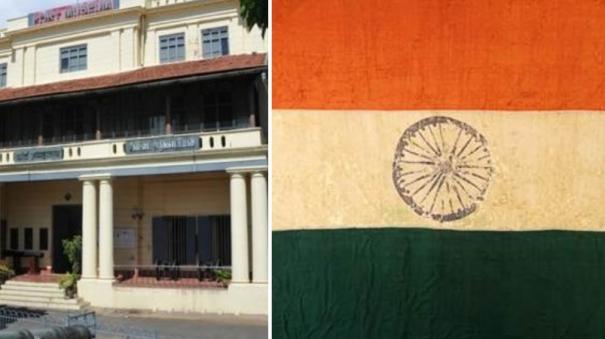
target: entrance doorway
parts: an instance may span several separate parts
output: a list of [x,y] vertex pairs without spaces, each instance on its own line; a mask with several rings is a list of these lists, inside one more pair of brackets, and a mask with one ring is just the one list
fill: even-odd
[[69,262],[63,252],[62,240],[67,239],[71,239],[77,235],[81,235],[82,231],[82,205],[63,205],[59,206],[53,206],[53,242],[52,261],[53,273],[65,273],[71,269]]

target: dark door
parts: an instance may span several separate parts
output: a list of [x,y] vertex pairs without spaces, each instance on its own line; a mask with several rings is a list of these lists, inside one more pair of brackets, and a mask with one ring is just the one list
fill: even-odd
[[77,235],[81,235],[82,229],[82,205],[70,205],[68,206],[53,206],[53,240],[52,263],[54,273],[64,273],[72,269],[71,268],[67,259],[63,252],[62,239],[71,239]]

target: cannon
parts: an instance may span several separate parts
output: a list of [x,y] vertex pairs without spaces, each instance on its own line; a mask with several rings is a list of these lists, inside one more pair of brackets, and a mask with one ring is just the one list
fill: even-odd
[[0,332],[0,339],[32,339],[36,338],[47,339],[85,339],[94,338],[94,337],[88,328],[80,325],[64,327],[55,327],[44,329],[29,330],[25,329],[10,331],[4,331]]

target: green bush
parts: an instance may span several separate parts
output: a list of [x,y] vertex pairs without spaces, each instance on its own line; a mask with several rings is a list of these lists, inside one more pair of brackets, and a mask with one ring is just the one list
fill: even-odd
[[66,297],[73,298],[77,292],[77,280],[79,279],[82,244],[82,240],[81,236],[75,236],[71,239],[64,239],[62,242],[64,255],[66,256],[72,268],[71,272],[66,273],[62,278],[59,283],[60,288],[64,289]]
[[82,246],[82,237],[78,235],[73,237],[72,239],[65,239],[62,241],[63,247],[63,251],[69,262],[72,267],[71,273],[78,274],[80,273],[80,266]]
[[59,282],[59,284],[60,288],[65,290],[65,295],[70,298],[72,298],[76,295],[77,291],[77,285],[78,275],[71,273],[68,272],[63,276]]
[[215,271],[215,272],[217,279],[218,282],[225,283],[231,280],[231,279],[232,278],[231,271],[222,269],[219,269]]
[[5,265],[0,265],[0,284],[2,284],[6,281],[15,276],[15,272],[12,269]]

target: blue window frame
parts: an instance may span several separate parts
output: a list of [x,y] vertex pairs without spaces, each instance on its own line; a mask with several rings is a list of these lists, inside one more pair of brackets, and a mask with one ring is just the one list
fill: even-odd
[[185,37],[184,33],[177,33],[179,34],[174,34],[162,36],[159,37],[160,53],[160,63],[165,63],[185,60]]
[[202,42],[203,58],[212,58],[229,54],[229,47],[228,26],[218,27],[219,28],[206,29],[202,30]]
[[3,63],[1,64],[0,65],[0,88],[2,87],[6,87],[7,81],[7,63]]
[[87,44],[62,48],[60,48],[60,72],[63,73],[87,70]]

